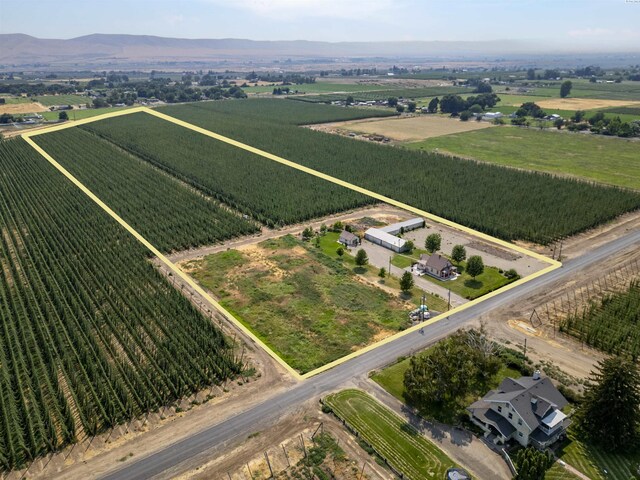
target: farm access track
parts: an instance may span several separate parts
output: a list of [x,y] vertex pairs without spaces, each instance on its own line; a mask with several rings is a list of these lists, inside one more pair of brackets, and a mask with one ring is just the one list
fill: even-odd
[[[22,134],[24,140],[68,179],[147,248],[156,258],[230,321],[241,331],[264,350],[298,381],[309,378],[389,342],[440,321],[452,315],[561,267],[561,263],[545,256],[440,217],[412,206],[307,167],[243,143],[170,116],[145,107],[140,107],[122,111],[114,112],[77,121],[58,125],[45,129]],[[545,268],[476,299],[450,310],[378,342],[365,347],[316,369],[301,375],[289,365],[196,282],[163,254],[105,203],[42,148],[32,140],[32,137],[89,123],[139,112],[143,112],[262,157],[363,194],[417,215],[448,226],[486,241],[537,259],[547,264]]]

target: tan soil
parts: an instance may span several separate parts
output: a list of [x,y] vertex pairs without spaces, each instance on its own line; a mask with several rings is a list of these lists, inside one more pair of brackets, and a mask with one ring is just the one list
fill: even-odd
[[493,127],[490,122],[469,121],[465,122],[447,117],[431,115],[416,115],[414,116],[404,116],[397,118],[372,119],[329,123],[318,125],[313,125],[309,127],[315,130],[344,135],[352,132],[373,135],[377,135],[400,142],[412,142],[445,135],[464,132]]
[[357,468],[336,469],[332,471],[338,480],[357,480],[364,463],[365,478],[373,480],[390,480],[394,477],[388,471],[376,464],[375,460],[360,448],[354,440],[333,417],[321,413],[315,400],[305,404],[272,427],[254,434],[239,445],[234,445],[222,451],[212,451],[203,459],[171,477],[180,480],[228,479],[237,480],[268,479],[270,475],[265,456],[266,451],[275,474],[286,479],[283,474],[290,470],[287,464],[295,465],[304,455],[302,440],[307,450],[313,445],[311,436],[321,424],[324,431],[331,434],[345,452],[350,464]]
[[541,108],[545,109],[578,110],[585,110],[611,107],[635,105],[640,105],[640,102],[634,101],[617,100],[597,99],[571,98],[558,98],[556,99],[547,99],[536,102]]
[[36,102],[31,103],[5,104],[0,104],[0,114],[6,113],[11,114],[22,114],[35,113],[49,110],[41,104]]

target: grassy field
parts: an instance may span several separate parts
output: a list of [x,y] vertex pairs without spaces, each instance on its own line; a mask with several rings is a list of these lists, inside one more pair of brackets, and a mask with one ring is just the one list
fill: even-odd
[[405,478],[412,480],[421,480],[429,478],[438,479],[444,478],[447,469],[456,466],[453,460],[401,418],[362,391],[356,390],[344,390],[324,398],[325,404],[329,406],[338,417],[344,420],[368,443],[397,470],[403,473]]
[[[640,478],[639,467],[640,469],[640,452],[625,454],[609,454],[586,444],[578,440],[574,434],[570,433],[568,442],[557,453],[558,457],[567,463],[588,476],[593,480],[618,479],[625,480],[636,479]],[[603,473],[606,470],[608,474]]]
[[640,189],[640,142],[630,140],[593,135],[577,134],[512,127],[502,127],[432,138],[422,142],[408,144],[407,148],[430,151],[437,150],[497,164],[578,177],[588,180],[629,188]]
[[564,467],[557,463],[556,463],[545,473],[545,480],[579,480],[579,477],[565,469]]
[[[422,278],[442,287],[451,289],[451,291],[467,299],[474,299],[499,288],[511,282],[495,268],[486,265],[483,273],[474,279],[464,271],[467,262],[462,262],[458,267],[458,271],[461,273],[456,280],[442,281],[428,275],[423,275]],[[413,263],[417,261],[422,253],[427,253],[427,250],[418,249],[414,249],[411,255],[397,254],[392,258],[392,264],[397,267],[402,268],[408,267]]]
[[91,103],[91,99],[89,97],[85,96],[69,94],[70,95],[46,95],[42,96],[32,97],[32,100],[38,102],[47,107],[57,105],[83,105],[87,103]]
[[[100,108],[80,109],[68,110],[67,113],[71,121],[83,119],[116,111],[129,109],[134,107],[109,107],[105,108]],[[40,114],[47,120],[57,120],[59,116],[60,111],[47,111]]]
[[35,100],[30,97],[26,97],[4,96],[0,96],[0,98],[4,98],[5,100],[5,104],[8,105],[12,104],[31,103],[36,101],[38,100]]
[[409,326],[408,311],[412,306],[381,289],[360,280],[349,265],[328,257],[319,249],[289,235],[278,239],[268,240],[248,249],[228,251],[207,256],[203,259],[187,262],[184,266],[204,287],[213,292],[230,311],[295,369],[304,373],[326,364],[373,342],[395,333]]

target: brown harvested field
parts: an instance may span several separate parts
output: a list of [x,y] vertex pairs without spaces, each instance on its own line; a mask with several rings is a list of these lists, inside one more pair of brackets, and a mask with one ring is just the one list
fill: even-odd
[[5,104],[0,104],[0,114],[6,113],[11,114],[20,114],[35,113],[49,110],[40,103],[33,102],[31,103]]
[[406,142],[423,140],[429,138],[492,127],[490,122],[464,121],[441,116],[416,115],[418,116],[407,117],[351,121],[324,125],[332,127],[336,130],[346,130],[361,133],[384,136],[396,141]]
[[567,110],[586,110],[613,107],[635,105],[640,105],[640,102],[634,101],[617,100],[597,99],[569,98],[553,98],[536,102],[541,108]]

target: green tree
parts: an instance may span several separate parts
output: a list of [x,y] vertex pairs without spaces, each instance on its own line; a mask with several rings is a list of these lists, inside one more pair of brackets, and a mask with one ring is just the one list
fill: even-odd
[[560,91],[560,97],[562,98],[566,98],[570,94],[572,87],[572,83],[570,80],[566,80],[561,84]]
[[636,361],[622,356],[616,356],[600,361],[597,366],[597,371],[592,373],[590,381],[585,390],[584,399],[578,410],[576,417],[578,429],[590,443],[600,446],[604,450],[608,452],[631,451],[638,447],[640,436],[640,372]]
[[352,105],[354,102],[354,97],[352,96],[347,96],[346,99],[345,104],[348,105]]
[[468,121],[471,117],[472,115],[470,111],[466,110],[462,112],[461,112],[459,117],[461,121]]
[[415,247],[415,245],[413,241],[411,240],[407,240],[405,244],[406,248],[409,253],[412,252]]
[[517,473],[513,480],[544,480],[546,472],[553,464],[555,460],[550,451],[545,452],[539,451],[532,447],[528,447],[517,452],[514,458],[514,463]]
[[438,97],[434,97],[436,98],[431,99],[428,105],[427,109],[429,113],[437,113],[439,104],[439,100]]
[[464,246],[458,244],[453,247],[451,255],[452,260],[458,264],[466,259],[466,250]]
[[403,113],[405,109],[406,108],[402,105],[398,104],[397,106],[396,104],[396,111],[399,113]]
[[361,266],[366,266],[368,263],[368,257],[367,252],[363,249],[359,249],[356,254],[355,259],[355,261],[356,265]]
[[413,101],[411,101],[407,103],[407,110],[412,113],[416,111],[417,104]]
[[467,263],[466,267],[466,271],[474,280],[477,276],[481,275],[484,271],[484,265],[482,257],[477,255],[475,255],[470,257]]
[[557,118],[554,122],[554,126],[559,130],[561,130],[561,129],[564,124],[564,120],[561,118]]
[[441,241],[442,240],[441,235],[437,233],[433,233],[428,236],[425,241],[425,248],[431,253],[433,253],[441,248]]
[[58,115],[58,119],[62,121],[65,121],[69,119],[68,113],[65,111],[60,111]]
[[336,254],[340,257],[342,257],[344,254],[344,248],[341,246],[336,249]]
[[302,238],[304,241],[308,241],[309,240],[313,237],[314,233],[313,229],[310,227],[308,227],[304,229],[302,233]]
[[585,111],[581,110],[576,110],[571,118],[571,119],[573,122],[578,123],[582,122],[585,117]]
[[384,279],[386,276],[386,270],[383,266],[378,272],[378,277],[381,277],[379,278]]
[[398,99],[394,97],[389,97],[387,101],[388,106],[393,107],[395,107],[397,104],[398,106]]
[[405,293],[409,293],[413,287],[415,282],[414,281],[413,276],[409,271],[405,271],[401,277],[400,280],[400,287],[402,292]]
[[535,80],[536,76],[536,74],[535,69],[531,68],[527,70],[527,79],[530,80]]

